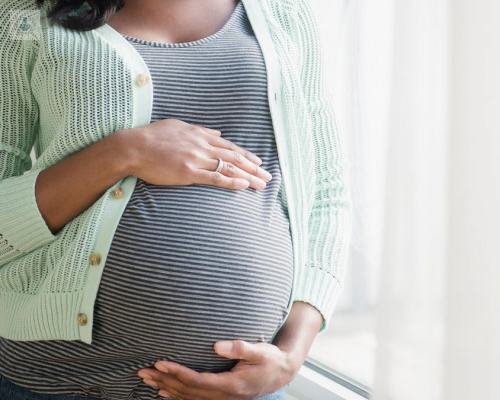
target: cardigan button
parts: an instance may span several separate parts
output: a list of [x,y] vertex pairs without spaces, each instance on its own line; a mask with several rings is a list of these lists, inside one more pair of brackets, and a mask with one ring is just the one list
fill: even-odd
[[117,187],[112,190],[111,194],[113,198],[118,199],[123,198],[123,197],[125,193],[123,188],[121,187]]
[[136,77],[136,83],[140,86],[144,86],[148,84],[149,82],[149,77],[147,74],[141,73]]
[[101,260],[101,257],[99,253],[91,253],[89,257],[89,261],[92,266],[96,266],[100,264]]
[[87,315],[84,313],[79,313],[77,316],[77,320],[79,325],[81,326],[85,326],[87,324],[88,318],[87,320]]

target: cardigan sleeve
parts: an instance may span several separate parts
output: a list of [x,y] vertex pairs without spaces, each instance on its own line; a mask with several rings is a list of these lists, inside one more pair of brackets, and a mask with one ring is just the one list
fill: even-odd
[[312,121],[312,132],[314,139],[316,185],[314,201],[308,224],[309,232],[308,252],[304,271],[299,274],[294,300],[310,303],[323,315],[323,321],[319,334],[329,327],[330,320],[344,284],[348,253],[352,228],[352,217],[348,173],[348,162],[346,158],[344,145],[336,122],[332,98],[328,91],[323,62],[322,43],[318,27],[318,22],[309,0],[297,0],[297,21],[300,55],[302,61],[300,71],[302,87],[308,107],[308,111]]
[[9,29],[9,13],[3,4],[0,8],[0,95],[0,267],[25,254],[56,239],[56,235],[52,234],[38,208],[35,193],[35,185],[40,170],[30,170],[32,166],[30,155],[37,134],[39,114],[38,106],[31,88],[31,70],[37,55],[34,39],[22,40],[13,38]]

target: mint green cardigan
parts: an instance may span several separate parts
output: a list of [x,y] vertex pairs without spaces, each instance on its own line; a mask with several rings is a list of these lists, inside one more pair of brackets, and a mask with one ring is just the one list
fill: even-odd
[[[38,10],[34,0],[3,0],[0,9],[0,335],[11,340],[80,340],[88,344],[92,342],[93,308],[109,248],[118,223],[137,182],[137,177],[128,176],[115,183],[91,206],[68,223],[55,236],[49,229],[37,206],[35,195],[35,185],[39,172],[116,131],[150,124],[154,86],[152,82],[138,79],[149,72],[144,60],[120,34],[108,25],[86,32],[71,31],[40,18],[40,38],[25,40],[13,40],[9,17],[11,10]],[[327,327],[344,283],[352,221],[346,152],[335,119],[332,98],[328,92],[317,20],[309,0],[242,0],[264,56],[268,78],[268,98],[284,185],[283,200],[288,208],[294,252],[294,282],[287,313],[295,301],[308,302],[323,315],[322,333]],[[34,146],[37,161],[32,165],[30,153]],[[116,187],[124,190],[124,197],[114,195]],[[40,11],[41,18],[51,2],[47,2]],[[101,257],[96,263],[95,252]]]

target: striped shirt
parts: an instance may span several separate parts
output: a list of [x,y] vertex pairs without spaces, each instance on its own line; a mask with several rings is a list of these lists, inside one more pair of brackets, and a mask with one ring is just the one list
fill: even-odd
[[95,305],[93,341],[91,345],[78,341],[11,341],[0,337],[0,372],[16,384],[41,393],[89,396],[107,399],[157,399],[156,389],[144,384],[137,374],[138,369],[152,366],[158,360],[175,361],[198,371],[220,372],[231,369],[237,362],[217,355],[213,347],[215,342],[228,339],[242,339],[252,343],[271,340],[286,315],[293,281],[293,256],[287,207],[282,195],[283,185],[267,96],[266,70],[262,54],[241,1],[227,22],[218,32],[203,39],[185,43],[160,43],[142,40],[123,35],[143,57],[150,70],[154,88],[154,96],[152,122],[172,118],[221,131],[223,137],[259,156],[263,161],[262,167],[274,176],[264,190],[230,190],[209,185],[171,186],[153,185],[139,179],[115,233],[104,270]]

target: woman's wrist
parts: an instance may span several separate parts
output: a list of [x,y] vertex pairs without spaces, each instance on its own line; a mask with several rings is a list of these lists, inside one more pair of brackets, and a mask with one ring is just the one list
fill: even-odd
[[114,166],[119,170],[121,175],[124,177],[135,174],[140,164],[140,159],[139,154],[140,152],[138,140],[139,133],[136,127],[135,129],[126,129],[114,132],[106,138],[111,144],[112,151],[118,156],[119,160]]
[[282,327],[273,340],[273,344],[285,353],[286,357],[286,365],[284,368],[291,374],[293,379],[300,369],[303,364],[316,337],[323,321],[323,317],[315,307],[310,304],[305,302],[298,301],[293,303],[290,314]]

